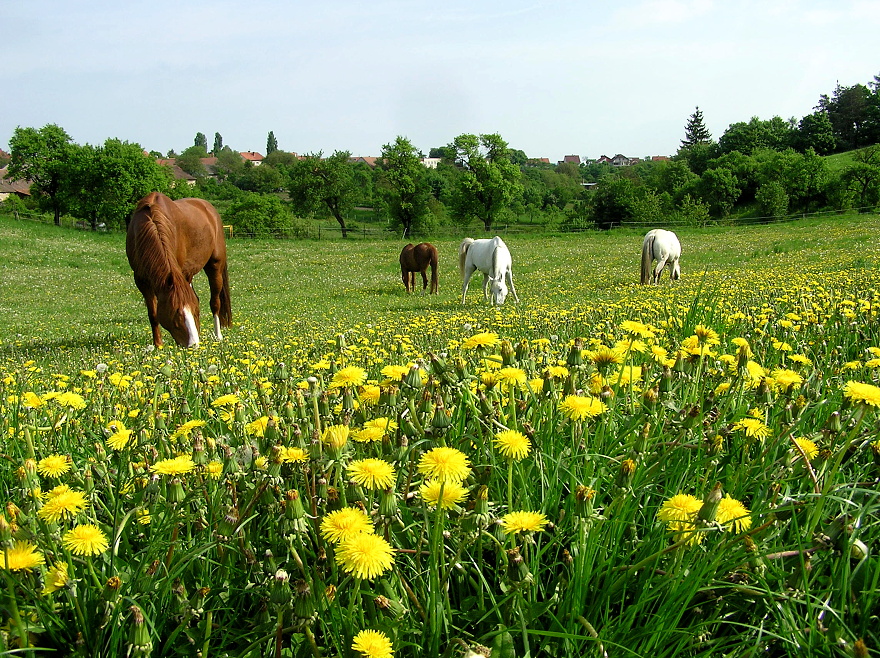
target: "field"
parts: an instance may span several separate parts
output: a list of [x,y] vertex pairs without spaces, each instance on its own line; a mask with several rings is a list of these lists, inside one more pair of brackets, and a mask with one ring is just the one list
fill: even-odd
[[[850,215],[746,228],[681,229],[683,280],[651,287],[637,285],[641,231],[508,237],[520,305],[486,306],[476,278],[462,307],[454,240],[440,240],[440,295],[405,294],[397,266],[401,241],[231,241],[229,245],[234,325],[218,343],[206,332],[198,349],[152,348],[143,303],[133,284],[121,234],[91,234],[0,218],[0,429],[2,649],[26,655],[155,656],[510,656],[866,656],[880,647],[880,495],[880,326],[878,322],[880,251],[877,215]],[[209,294],[202,275],[194,282],[204,304]]]

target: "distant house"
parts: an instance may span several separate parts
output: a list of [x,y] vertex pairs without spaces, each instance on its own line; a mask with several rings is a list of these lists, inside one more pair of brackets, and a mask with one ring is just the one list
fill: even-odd
[[363,163],[367,164],[370,168],[375,168],[379,159],[378,157],[366,156],[353,156],[349,158],[349,162],[356,163]]
[[613,160],[604,154],[598,158],[595,162],[598,164],[606,164],[611,165]]
[[629,166],[633,164],[639,160],[636,158],[630,158],[618,153],[611,159],[610,164],[616,167]]
[[651,158],[650,158],[652,162],[665,161],[669,161],[672,159],[668,156],[651,156]]
[[175,163],[175,159],[171,159],[158,159],[157,162],[159,165],[169,167],[171,170],[172,175],[175,180],[184,180],[191,186],[195,186],[197,178],[186,172]]
[[244,160],[250,162],[254,165],[260,165],[264,159],[263,155],[257,152],[240,152],[240,154]]
[[437,158],[425,157],[421,159],[421,163],[427,168],[432,169],[436,169],[443,158]]
[[545,157],[543,158],[530,158],[525,161],[525,166],[532,167],[551,164],[550,159]]
[[582,164],[581,163],[581,159],[579,155],[566,155],[560,163],[560,164],[565,163],[570,163],[578,165]]
[[7,179],[7,173],[8,167],[4,167],[0,169],[0,201],[3,201],[11,195],[15,195],[21,198],[30,197],[30,184],[26,181]]

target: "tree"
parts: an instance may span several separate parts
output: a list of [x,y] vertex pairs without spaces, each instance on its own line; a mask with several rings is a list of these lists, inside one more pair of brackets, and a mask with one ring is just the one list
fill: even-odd
[[278,143],[273,131],[269,131],[267,138],[266,152],[267,157],[273,153],[278,150]]
[[827,113],[822,111],[817,111],[802,118],[794,135],[794,145],[801,153],[811,148],[819,155],[828,155],[834,151],[836,143],[833,126]]
[[704,172],[698,185],[701,199],[708,204],[716,217],[727,217],[740,195],[740,188],[736,178],[732,172],[723,168],[712,168]]
[[343,238],[347,237],[346,217],[353,207],[352,165],[349,151],[335,151],[333,155],[325,159],[321,153],[307,155],[304,159],[298,161],[290,168],[288,189],[291,200],[298,212],[304,214],[317,213],[326,211],[337,220],[341,228]]
[[213,149],[211,154],[215,157],[219,155],[223,148],[223,141],[222,137],[219,132],[215,132]]
[[94,231],[99,223],[104,223],[108,226],[121,227],[125,226],[138,201],[152,191],[168,192],[171,186],[172,179],[169,171],[157,163],[155,159],[144,154],[140,145],[109,138],[101,147],[72,145],[68,152],[64,188],[70,212],[73,216],[87,221]]
[[261,194],[270,194],[278,191],[284,187],[285,180],[281,172],[269,165],[264,164],[250,167],[243,166],[238,170],[238,174],[232,179],[235,185],[243,190],[254,192]]
[[200,147],[206,154],[208,149],[208,144],[206,136],[201,132],[197,132],[194,141],[194,147]]
[[220,177],[234,177],[241,174],[244,169],[244,160],[239,152],[235,151],[228,146],[224,146],[219,153],[214,153],[217,158],[216,171]]
[[619,226],[624,222],[632,221],[636,214],[637,203],[636,198],[636,184],[632,180],[619,176],[603,177],[592,196],[591,215],[596,227],[602,230],[607,230]]
[[709,131],[705,126],[702,112],[697,105],[694,113],[690,116],[685,128],[685,139],[681,141],[681,147],[685,148],[693,146],[697,144],[706,144],[711,143],[712,139]]
[[751,155],[754,151],[762,149],[769,149],[781,151],[792,146],[794,139],[794,130],[791,123],[776,116],[769,120],[763,121],[754,116],[748,123],[742,122],[731,124],[718,141],[718,146],[722,153],[737,151],[745,155]]
[[207,152],[203,146],[195,145],[184,150],[175,160],[175,164],[188,173],[197,178],[203,177],[208,173],[202,161],[202,159],[207,157]]
[[381,154],[382,162],[382,169],[380,193],[383,202],[393,222],[403,227],[403,238],[409,237],[412,230],[428,212],[428,202],[430,194],[427,178],[427,169],[421,162],[420,152],[404,137],[398,136],[393,143],[383,145]]
[[10,164],[7,175],[10,179],[31,181],[31,194],[35,197],[42,208],[51,210],[54,215],[54,223],[60,226],[60,217],[64,207],[64,196],[61,191],[65,172],[65,163],[72,139],[62,128],[54,124],[48,124],[42,128],[16,128],[9,142],[11,154]]
[[461,171],[453,198],[453,214],[460,221],[468,221],[475,217],[483,222],[484,228],[488,233],[497,215],[509,206],[512,200],[522,194],[521,175],[519,167],[510,162],[508,144],[497,134],[478,135],[464,134],[457,137],[449,147],[454,155],[454,162]]

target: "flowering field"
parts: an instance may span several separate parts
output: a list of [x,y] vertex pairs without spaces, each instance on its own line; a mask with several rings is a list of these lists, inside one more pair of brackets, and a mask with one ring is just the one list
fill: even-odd
[[[453,241],[441,241],[440,295],[406,295],[397,270],[398,242],[239,242],[229,245],[234,325],[219,343],[206,334],[197,349],[151,348],[143,303],[132,282],[121,235],[92,235],[0,221],[0,361],[2,650],[89,656],[535,656],[866,656],[880,646],[880,495],[880,326],[878,322],[880,248],[877,216],[850,216],[809,223],[679,232],[684,251],[680,283],[637,286],[640,233],[508,238],[521,304],[489,309],[475,284],[462,307]],[[201,275],[196,290],[208,299]]]

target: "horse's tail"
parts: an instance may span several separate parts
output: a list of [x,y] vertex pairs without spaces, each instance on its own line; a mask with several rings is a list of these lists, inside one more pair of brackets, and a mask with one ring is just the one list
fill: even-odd
[[644,285],[650,283],[651,268],[653,257],[653,249],[654,235],[652,231],[646,236],[643,243],[641,262],[641,278],[640,283]]
[[232,323],[230,288],[227,266],[224,264],[222,271],[222,288],[219,297],[220,304],[219,315],[220,324],[222,328],[230,327]]
[[467,253],[470,246],[475,240],[466,236],[462,242],[459,249],[459,266],[461,275],[464,276],[464,273]]

